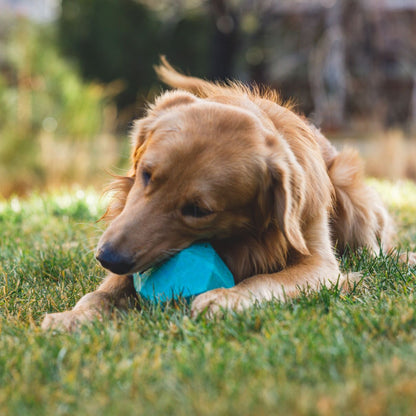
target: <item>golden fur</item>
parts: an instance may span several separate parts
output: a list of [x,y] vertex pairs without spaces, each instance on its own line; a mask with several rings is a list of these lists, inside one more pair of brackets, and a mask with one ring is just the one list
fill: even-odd
[[363,181],[363,169],[357,153],[352,150],[338,152],[318,130],[280,101],[275,91],[251,89],[239,83],[217,84],[179,74],[164,60],[156,70],[160,78],[176,90],[162,94],[149,108],[145,117],[135,122],[132,134],[132,167],[127,177],[120,177],[113,183],[114,197],[105,215],[110,222],[98,245],[98,257],[109,246],[114,253],[130,260],[132,265],[127,275],[110,275],[96,292],[87,295],[68,313],[46,315],[43,328],[63,327],[71,330],[81,323],[111,310],[129,296],[135,296],[130,273],[142,270],[199,240],[209,240],[231,270],[237,283],[234,288],[209,291],[197,297],[192,304],[192,314],[204,312],[213,315],[225,308],[239,310],[259,301],[296,296],[302,287],[317,289],[324,284],[345,284],[348,277],[340,273],[333,247],[342,252],[348,246],[354,248],[367,247],[374,252],[391,249],[394,232],[391,219],[377,196]]

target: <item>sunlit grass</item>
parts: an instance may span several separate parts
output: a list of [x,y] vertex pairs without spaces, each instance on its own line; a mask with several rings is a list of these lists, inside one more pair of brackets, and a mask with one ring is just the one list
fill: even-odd
[[367,182],[374,188],[375,188],[390,208],[401,210],[401,209],[408,210],[416,213],[416,195],[414,182],[410,181],[400,181],[394,184],[390,182],[376,179],[369,179]]
[[388,181],[372,179],[367,182],[378,191],[389,210],[394,216],[400,237],[400,245],[405,248],[411,246],[415,251],[416,241],[416,191],[414,182],[410,181],[400,181],[394,184]]
[[[90,415],[142,414],[147,415],[278,415],[377,415],[414,414],[416,407],[416,280],[415,269],[398,264],[394,256],[371,258],[365,253],[348,254],[341,260],[343,269],[364,271],[364,281],[349,295],[342,294],[336,288],[303,295],[291,302],[265,304],[238,315],[231,314],[217,322],[190,319],[187,305],[160,307],[145,306],[143,310],[115,315],[112,320],[100,322],[75,334],[43,334],[38,327],[43,314],[70,309],[82,295],[96,288],[105,273],[93,259],[93,250],[104,225],[95,222],[105,209],[105,201],[94,191],[74,190],[70,192],[0,202],[0,415],[63,415],[83,414]],[[380,192],[395,214],[400,232],[400,242],[406,247],[416,249],[416,186],[409,182],[393,185],[387,182],[370,181]]]

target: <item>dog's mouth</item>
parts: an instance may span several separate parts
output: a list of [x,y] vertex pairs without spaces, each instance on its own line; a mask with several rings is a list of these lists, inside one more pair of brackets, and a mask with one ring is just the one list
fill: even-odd
[[107,242],[97,249],[96,258],[103,267],[114,274],[121,275],[129,275],[137,273],[143,273],[151,269],[159,266],[183,249],[170,249],[164,250],[155,257],[148,258],[147,253],[138,252],[133,256],[127,256],[113,248],[111,243]]
[[139,260],[135,261],[128,267],[107,267],[99,260],[102,266],[108,270],[116,274],[123,275],[130,275],[138,273],[144,273],[154,268],[158,267],[163,263],[171,258],[175,253],[165,253],[160,255],[156,258],[143,264]]
[[169,259],[172,255],[170,256],[162,256],[159,258],[153,261],[149,262],[144,265],[140,267],[136,267],[131,271],[127,274],[144,273],[148,271],[153,268],[155,268],[159,266],[164,262]]
[[150,269],[159,267],[163,263],[167,261],[181,251],[183,248],[181,249],[175,249],[165,250],[154,259],[147,262],[143,264],[139,261],[140,256],[135,263],[135,266],[130,270],[128,274],[144,273],[150,270]]

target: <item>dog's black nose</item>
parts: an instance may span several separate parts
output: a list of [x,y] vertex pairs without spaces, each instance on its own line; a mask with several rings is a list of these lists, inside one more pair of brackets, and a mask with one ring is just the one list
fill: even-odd
[[116,274],[122,275],[127,273],[133,268],[134,264],[131,258],[123,255],[114,250],[110,244],[106,243],[99,249],[96,255],[96,259],[100,262],[103,267]]

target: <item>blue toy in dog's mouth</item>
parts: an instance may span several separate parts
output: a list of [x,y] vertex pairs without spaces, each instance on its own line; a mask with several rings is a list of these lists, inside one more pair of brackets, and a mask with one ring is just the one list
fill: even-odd
[[230,288],[234,286],[234,279],[231,272],[210,244],[205,242],[202,242],[194,244],[175,255],[162,264],[148,270],[146,272],[134,274],[134,285],[137,292],[142,297],[155,303],[159,302],[163,303],[171,299],[177,299],[180,297],[189,298],[210,290],[218,288]]

